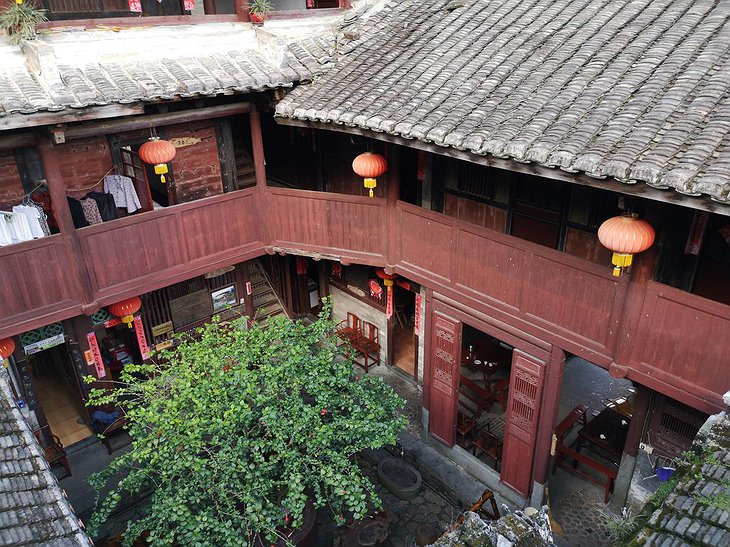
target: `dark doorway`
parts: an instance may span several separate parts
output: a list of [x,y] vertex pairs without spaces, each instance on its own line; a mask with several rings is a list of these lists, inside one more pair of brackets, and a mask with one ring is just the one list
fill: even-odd
[[417,378],[418,351],[419,337],[416,331],[417,293],[421,288],[404,280],[398,280],[394,286],[393,303],[393,360],[391,364],[410,376]]

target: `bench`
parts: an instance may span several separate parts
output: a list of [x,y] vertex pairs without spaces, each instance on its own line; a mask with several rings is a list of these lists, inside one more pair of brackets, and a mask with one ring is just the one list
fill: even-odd
[[619,470],[613,468],[576,451],[568,447],[562,447],[562,456],[570,458],[580,464],[592,469],[605,478],[604,480],[599,479],[570,465],[563,462],[561,457],[559,465],[562,469],[571,472],[604,488],[604,503],[607,503],[610,495],[613,490],[616,478]]
[[[579,421],[585,426],[587,422],[586,415],[588,411],[588,405],[579,404],[559,423],[554,432],[556,444],[552,471],[553,475],[558,467],[582,477],[605,488],[604,503],[607,503],[614,486],[617,475],[617,470],[576,451],[565,444],[565,437]],[[604,477],[603,481],[577,468],[577,463],[592,469]],[[566,457],[573,460],[576,466],[562,462]]]

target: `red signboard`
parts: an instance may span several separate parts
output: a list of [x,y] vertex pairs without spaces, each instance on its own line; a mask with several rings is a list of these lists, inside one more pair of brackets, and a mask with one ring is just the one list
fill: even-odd
[[142,359],[145,360],[149,357],[149,348],[147,343],[141,316],[134,317],[134,326],[137,338]]
[[414,333],[417,337],[420,335],[421,323],[421,295],[416,293],[415,298],[415,303],[414,326]]
[[109,320],[103,323],[104,328],[110,328],[118,325],[121,324],[121,319],[117,317],[115,318],[109,319]]
[[142,13],[142,9],[141,0],[128,0],[129,11],[132,12],[138,13]]
[[195,0],[184,0],[183,4],[185,5],[183,6],[185,11],[193,11],[195,8]]
[[387,292],[386,316],[389,320],[392,317],[393,313],[393,291],[392,287],[388,287]]
[[97,378],[101,379],[106,376],[106,372],[95,333],[93,332],[87,334],[87,339],[91,352],[93,356],[96,373]]

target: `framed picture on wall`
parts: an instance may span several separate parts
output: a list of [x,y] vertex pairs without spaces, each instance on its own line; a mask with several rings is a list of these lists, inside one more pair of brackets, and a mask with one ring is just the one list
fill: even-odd
[[212,292],[211,296],[214,313],[229,307],[236,305],[238,302],[235,285],[231,285]]

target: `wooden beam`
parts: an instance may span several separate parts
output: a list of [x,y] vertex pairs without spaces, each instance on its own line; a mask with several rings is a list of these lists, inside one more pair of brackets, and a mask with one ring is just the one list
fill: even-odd
[[57,112],[44,111],[28,114],[15,113],[0,117],[0,131],[22,128],[78,122],[90,120],[140,115],[144,113],[144,107],[141,102],[131,104],[112,104],[104,106],[95,106],[80,108],[67,108]]
[[[70,29],[93,29],[97,28],[104,29],[137,28],[161,26],[187,25],[211,23],[234,22],[240,21],[235,14],[223,14],[209,15],[200,15],[157,16],[147,17],[125,17],[81,19],[52,21],[42,23],[37,26],[39,30],[59,28]],[[237,5],[242,2],[233,2]]]
[[250,106],[248,102],[227,105],[214,106],[169,113],[155,114],[135,117],[130,119],[111,120],[107,121],[82,124],[68,127],[65,132],[65,138],[67,142],[73,140],[108,134],[163,126],[228,116],[250,112]]
[[0,151],[12,150],[18,148],[33,146],[37,143],[37,137],[32,133],[18,133],[0,137]]
[[642,183],[636,184],[627,184],[611,179],[596,179],[580,173],[569,173],[557,168],[551,168],[532,163],[521,163],[513,160],[479,155],[420,141],[349,126],[307,121],[287,118],[275,117],[276,122],[282,125],[311,128],[359,135],[469,162],[505,170],[539,176],[544,178],[577,184],[643,198],[715,213],[730,217],[730,205],[714,201],[708,196],[686,196],[673,190],[660,190]]

